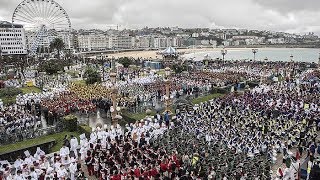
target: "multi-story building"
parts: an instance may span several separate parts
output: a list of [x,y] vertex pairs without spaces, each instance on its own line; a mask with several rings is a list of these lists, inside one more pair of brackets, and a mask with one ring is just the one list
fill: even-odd
[[78,46],[79,51],[94,51],[110,49],[110,43],[111,39],[109,36],[102,34],[81,34],[83,35],[78,35]]
[[66,49],[70,50],[74,48],[73,37],[72,33],[71,35],[69,31],[60,31],[58,32],[57,33],[57,38],[58,38],[62,39],[65,45],[65,49]]
[[117,46],[115,46],[116,48],[121,49],[131,49],[135,47],[135,38],[131,36],[117,36],[116,39],[117,42],[116,43]]
[[22,25],[13,24],[5,21],[0,21],[0,55],[22,55],[27,54],[25,31]]
[[151,37],[149,36],[139,36],[135,39],[137,40],[136,47],[141,48],[147,48],[151,47]]
[[268,41],[267,42],[270,44],[284,44],[285,43],[285,39],[283,38],[271,38],[266,40]]

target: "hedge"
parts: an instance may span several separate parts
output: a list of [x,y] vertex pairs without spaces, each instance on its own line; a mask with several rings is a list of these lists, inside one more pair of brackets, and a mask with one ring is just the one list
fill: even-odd
[[210,91],[211,94],[226,94],[230,92],[231,86],[226,86],[228,87],[220,88],[212,88]]
[[78,131],[80,134],[84,134],[83,133],[87,136],[85,137],[90,137],[91,131],[92,133],[92,128],[86,125],[79,125],[78,127]]
[[247,84],[250,88],[254,88],[258,86],[259,86],[259,82],[249,81],[251,82],[247,82]]
[[66,131],[73,132],[77,131],[77,117],[73,115],[68,115],[63,118],[64,120]]
[[0,98],[3,97],[13,97],[19,95],[17,94],[21,94],[23,93],[22,90],[18,89],[20,88],[7,87],[7,88],[0,89]]

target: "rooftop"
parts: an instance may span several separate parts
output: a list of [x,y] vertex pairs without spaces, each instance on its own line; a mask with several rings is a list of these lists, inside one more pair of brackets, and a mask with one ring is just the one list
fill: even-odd
[[23,28],[23,26],[22,25],[14,24],[11,23],[7,21],[0,21],[0,28],[13,28],[11,27],[18,28]]

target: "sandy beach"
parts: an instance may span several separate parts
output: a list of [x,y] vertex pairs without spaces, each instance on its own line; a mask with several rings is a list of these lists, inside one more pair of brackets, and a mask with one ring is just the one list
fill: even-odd
[[[115,58],[124,57],[141,58],[145,59],[152,58],[150,59],[162,58],[161,55],[159,55],[156,53],[160,51],[133,51],[129,52],[123,52],[109,55],[115,57]],[[186,54],[197,52],[202,52],[218,50],[221,48],[199,48],[197,49],[178,49],[177,52],[182,52]]]
[[[119,58],[120,57],[127,57],[138,58],[149,59],[153,59],[162,58],[161,55],[159,55],[156,53],[160,51],[132,51],[130,52],[122,52],[108,55],[111,57]],[[188,54],[200,52],[221,51],[220,50],[223,48],[199,48],[193,49],[189,48],[191,49],[178,49],[177,52],[182,52],[180,53]],[[251,50],[253,48],[225,48],[229,51],[234,51],[249,50],[247,49]],[[276,50],[280,48],[278,48],[259,48],[261,49]],[[163,51],[162,49],[161,51]]]

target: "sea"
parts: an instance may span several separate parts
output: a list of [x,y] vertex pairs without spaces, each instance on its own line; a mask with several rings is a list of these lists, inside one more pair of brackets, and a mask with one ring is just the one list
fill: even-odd
[[[255,60],[262,61],[267,58],[269,62],[270,61],[291,61],[291,54],[293,57],[293,61],[300,62],[313,62],[318,63],[320,53],[319,49],[305,48],[260,48],[256,54]],[[254,56],[252,52],[252,48],[238,48],[240,49],[232,48],[224,48],[227,50],[227,54],[225,56],[225,60],[253,60]],[[193,59],[197,61],[203,60],[206,57],[211,59],[222,58],[221,49],[217,48],[211,51],[197,52],[186,54],[182,56],[186,59]]]

